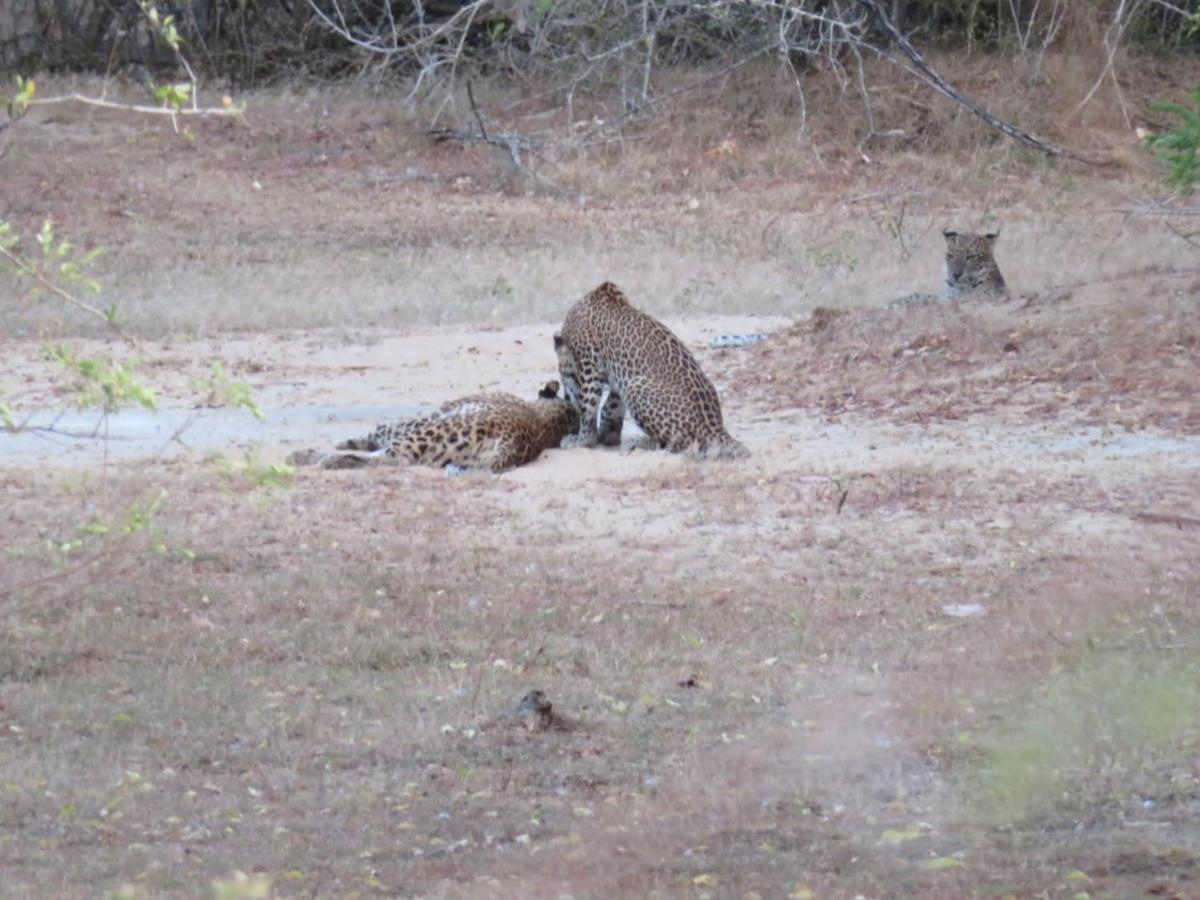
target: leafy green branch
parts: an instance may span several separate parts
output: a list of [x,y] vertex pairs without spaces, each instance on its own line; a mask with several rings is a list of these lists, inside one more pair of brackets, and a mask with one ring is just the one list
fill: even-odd
[[59,344],[49,348],[51,358],[66,370],[76,376],[76,380],[69,390],[77,407],[81,409],[98,408],[107,415],[129,406],[140,406],[151,411],[157,411],[156,393],[136,379],[136,361],[128,364],[115,360],[92,357],[77,357],[67,346]]
[[[68,240],[57,238],[51,221],[46,221],[36,237],[40,255],[23,252],[20,247],[20,237],[10,223],[0,219],[0,271],[14,275],[19,282],[28,282],[27,296],[51,295],[98,318],[135,348],[139,346],[135,338],[118,325],[116,306],[102,309],[79,298],[70,288],[76,287],[95,293],[101,291],[98,281],[88,273],[88,267],[100,253],[99,248],[79,253]],[[77,409],[98,409],[102,418],[130,406],[139,406],[152,412],[158,410],[155,391],[137,378],[138,359],[123,360],[78,355],[63,343],[46,347],[49,356],[70,378],[64,392]],[[254,399],[248,385],[229,376],[220,362],[213,362],[208,377],[193,380],[192,389],[206,397],[206,405],[242,408],[260,420],[266,419],[264,412]],[[10,432],[25,430],[25,424],[18,421],[11,406],[4,402],[0,391],[0,427]],[[193,420],[189,419],[173,436],[174,441]]]
[[211,364],[209,377],[192,380],[193,389],[206,395],[208,406],[225,406],[244,409],[260,421],[266,421],[265,413],[253,398],[250,388],[246,383],[232,379],[225,371],[223,365],[217,360]]
[[1156,149],[1158,153],[1169,165],[1168,181],[1182,193],[1191,193],[1196,182],[1200,180],[1200,100],[1200,84],[1190,93],[1197,107],[1169,101],[1160,101],[1150,107],[1154,111],[1171,113],[1179,119],[1179,123],[1172,129],[1146,137],[1146,143]]
[[221,475],[231,481],[244,483],[256,488],[267,488],[282,489],[290,487],[296,468],[286,463],[269,463],[261,460],[257,446],[244,451],[242,459],[234,459],[222,453],[211,454],[208,460],[216,465]]
[[41,251],[40,257],[24,253],[20,248],[20,238],[9,222],[0,218],[0,272],[9,272],[17,276],[18,280],[27,279],[31,284],[26,296],[33,297],[48,293],[98,319],[133,346],[137,346],[137,340],[121,327],[117,320],[115,305],[102,309],[81,299],[67,288],[76,285],[91,293],[99,293],[101,289],[98,282],[84,271],[103,252],[98,248],[78,253],[68,239],[56,240],[53,223],[46,219],[36,239]]
[[[7,110],[9,121],[0,124],[0,130],[21,117],[30,107],[74,103],[114,110],[170,117],[174,131],[179,132],[178,116],[229,117],[242,117],[245,105],[236,105],[230,96],[223,95],[219,106],[199,106],[199,81],[183,50],[183,43],[173,15],[160,13],[155,0],[137,0],[148,28],[173,52],[177,63],[187,75],[187,81],[147,86],[157,106],[118,102],[107,99],[107,80],[99,98],[78,92],[43,98],[35,97],[37,83],[31,78],[16,77],[17,93],[11,96],[0,94],[0,101]],[[184,128],[183,135],[191,140],[194,136],[190,128]]]
[[1,96],[10,120],[19,119],[26,111],[36,89],[36,84],[33,78],[26,79],[16,75],[17,93],[11,97]]
[[48,599],[41,586],[57,582],[61,595],[76,589],[80,583],[104,577],[114,577],[140,563],[137,551],[141,548],[182,560],[195,559],[195,553],[187,546],[169,544],[158,528],[158,520],[169,496],[165,488],[146,490],[141,495],[118,506],[108,514],[96,513],[64,534],[45,537],[48,569],[28,579],[9,582],[0,579],[0,599],[37,588],[36,599],[40,604]]

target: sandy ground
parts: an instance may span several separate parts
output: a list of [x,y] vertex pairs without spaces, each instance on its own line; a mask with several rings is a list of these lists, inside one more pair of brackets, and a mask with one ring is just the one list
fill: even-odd
[[[55,398],[54,371],[39,343],[25,342],[11,346],[9,382],[22,387],[9,394],[30,429],[0,444],[0,461],[17,466],[46,464],[89,467],[102,458],[100,435],[107,436],[107,461],[136,465],[147,459],[177,457],[190,451],[236,453],[257,448],[264,460],[280,460],[295,448],[326,445],[366,432],[384,420],[418,414],[454,398],[482,391],[505,391],[532,399],[547,380],[558,378],[551,338],[558,324],[534,326],[356,331],[316,331],[266,334],[207,341],[149,342],[140,349],[153,360],[151,378],[160,391],[158,410],[124,409],[99,424],[95,412],[63,410]],[[266,418],[260,423],[244,410],[196,407],[195,380],[205,378],[214,362],[248,386]],[[789,320],[759,316],[700,317],[673,323],[697,353],[704,354],[710,336],[776,330]],[[79,345],[82,356],[102,350],[103,341]]]
[[[208,454],[253,455],[264,462],[282,462],[294,449],[327,449],[390,418],[417,415],[451,398],[494,389],[532,397],[541,383],[556,376],[550,340],[555,323],[536,326],[413,329],[402,332],[317,331],[236,336],[227,339],[146,344],[142,350],[154,360],[154,382],[161,390],[157,412],[129,408],[104,420],[93,411],[55,410],[54,373],[37,344],[28,341],[12,347],[10,378],[24,388],[14,396],[31,411],[30,429],[0,442],[0,459],[6,466],[135,469],[156,461],[202,461]],[[825,480],[850,473],[951,466],[982,478],[1085,479],[1102,491],[1127,482],[1191,476],[1200,466],[1200,436],[1149,430],[1114,429],[1065,417],[1012,422],[1011,416],[972,418],[969,422],[905,423],[853,415],[834,422],[816,410],[763,408],[774,404],[744,402],[742,408],[725,402],[728,426],[753,452],[745,467],[751,478],[795,477]],[[527,492],[535,529],[569,529],[556,509],[533,499],[598,481],[608,486],[685,469],[695,464],[663,453],[553,450],[533,464],[498,478]],[[722,387],[731,367],[745,364],[749,348],[711,349],[707,341],[714,335],[780,331],[791,320],[757,316],[682,318],[671,323]],[[260,422],[243,409],[195,406],[194,379],[203,378],[213,361],[249,386],[266,419]],[[616,492],[631,510],[636,508],[627,487]],[[329,473],[301,472],[304,479],[333,479]],[[1089,515],[1081,514],[1071,527],[1088,528]],[[99,342],[83,342],[80,352],[99,350]],[[1113,511],[1118,519],[1144,510]],[[627,437],[637,435],[636,425],[627,422]],[[383,470],[380,478],[405,478]]]
[[[158,389],[158,411],[127,409],[103,419],[94,411],[71,411],[56,400],[56,371],[37,342],[9,343],[8,380],[22,388],[10,392],[16,412],[30,428],[0,443],[0,458],[6,465],[87,467],[100,464],[106,435],[108,463],[138,465],[147,460],[176,458],[190,453],[259,451],[264,460],[279,461],[293,450],[364,433],[383,420],[419,414],[455,397],[492,389],[532,397],[543,382],[557,377],[550,339],[558,323],[533,326],[419,329],[396,332],[316,331],[239,336],[207,341],[148,342],[140,349],[153,360],[153,383]],[[1129,432],[1062,421],[1029,422],[1024,429],[987,423],[906,426],[864,419],[848,424],[829,424],[823,416],[797,409],[779,413],[728,407],[725,414],[730,427],[753,451],[756,467],[776,466],[789,459],[820,470],[836,460],[859,466],[870,459],[890,465],[942,462],[952,452],[958,465],[988,469],[1005,465],[1063,473],[1074,462],[1087,468],[1122,461],[1125,468],[1200,464],[1196,436]],[[715,335],[778,331],[792,320],[760,316],[711,316],[668,321],[720,383],[727,363],[742,363],[746,348],[712,349],[707,342]],[[643,475],[647,466],[670,465],[665,454],[553,453],[525,472],[506,476],[534,483],[548,471],[601,466]],[[260,423],[244,410],[195,404],[194,380],[203,378],[214,361],[249,386],[266,419]],[[106,342],[82,341],[77,347],[82,356],[101,350]]]

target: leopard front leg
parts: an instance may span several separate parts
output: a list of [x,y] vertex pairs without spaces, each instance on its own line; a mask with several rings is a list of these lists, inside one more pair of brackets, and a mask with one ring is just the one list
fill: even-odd
[[560,446],[565,448],[576,447],[595,447],[601,442],[597,427],[598,412],[603,391],[603,383],[598,380],[581,382],[578,386],[576,402],[579,409],[580,424],[578,434],[564,438]]
[[585,357],[578,357],[560,333],[554,335],[554,346],[558,357],[560,377],[565,395],[579,413],[580,424],[578,433],[564,438],[560,444],[562,448],[579,447],[594,447],[600,442],[601,436],[597,430],[597,419],[604,388],[604,382],[594,361]]
[[624,401],[611,387],[599,412],[598,441],[602,446],[621,446],[624,419],[626,410]]

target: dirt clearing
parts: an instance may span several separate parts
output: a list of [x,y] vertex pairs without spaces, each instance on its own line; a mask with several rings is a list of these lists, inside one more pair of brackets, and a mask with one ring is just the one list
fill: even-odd
[[[123,348],[42,306],[4,312],[5,396],[38,429],[0,442],[0,889],[7,896],[209,896],[216,880],[287,897],[1193,897],[1200,894],[1200,417],[1200,333],[1195,252],[1152,222],[1119,212],[1146,184],[1137,170],[1082,175],[992,151],[950,160],[821,161],[797,144],[790,171],[696,149],[687,175],[633,158],[562,195],[507,180],[484,153],[424,142],[387,106],[315,92],[261,100],[248,125],[200,124],[196,141],[68,108],[30,113],[0,157],[8,216],[27,228],[49,213],[75,241],[109,247],[102,280],[142,339],[140,371],[159,393],[159,414],[123,412],[102,423],[69,409],[41,339],[63,340],[83,354]],[[728,429],[753,452],[744,464],[699,463],[655,451],[558,450],[501,477],[393,467],[347,472],[278,469],[288,452],[358,435],[380,420],[488,388],[531,397],[556,372],[551,337],[570,301],[609,277],[685,339],[722,394]],[[940,226],[1002,225],[998,258],[1014,294],[1006,303],[883,310],[896,295],[938,286]],[[266,422],[196,392],[213,363],[250,386]],[[711,349],[710,337],[757,330],[772,336],[746,348]],[[543,690],[552,711],[517,707],[530,690]]]

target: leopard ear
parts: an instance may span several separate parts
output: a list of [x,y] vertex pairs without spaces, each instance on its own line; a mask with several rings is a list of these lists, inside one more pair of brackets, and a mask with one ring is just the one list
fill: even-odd
[[563,337],[561,333],[555,333],[553,336],[554,344],[555,349],[562,348],[564,341]]
[[539,392],[539,397],[543,399],[556,399],[560,388],[560,383],[556,380],[552,380],[547,382]]

